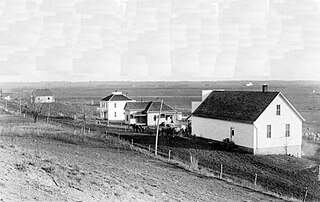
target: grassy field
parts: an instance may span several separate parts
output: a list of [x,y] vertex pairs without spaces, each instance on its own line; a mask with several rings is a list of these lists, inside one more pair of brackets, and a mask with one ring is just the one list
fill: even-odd
[[[303,148],[312,146],[316,148],[316,154],[313,153],[309,156],[305,156],[301,159],[290,156],[282,155],[275,155],[257,156],[250,154],[236,152],[224,151],[220,144],[210,143],[200,138],[193,139],[189,139],[177,137],[171,138],[159,136],[159,151],[167,157],[170,149],[171,153],[171,158],[180,160],[186,163],[190,162],[190,155],[197,159],[199,166],[211,169],[219,173],[222,164],[223,166],[223,173],[246,181],[244,183],[249,182],[249,186],[253,185],[256,173],[258,177],[257,184],[265,189],[281,195],[302,199],[304,196],[306,187],[308,187],[308,200],[315,201],[320,201],[320,183],[318,180],[318,166],[320,163],[320,154],[319,145],[309,143],[303,145]],[[143,145],[147,148],[150,146],[154,149],[155,136],[137,135],[123,135],[122,138]]]

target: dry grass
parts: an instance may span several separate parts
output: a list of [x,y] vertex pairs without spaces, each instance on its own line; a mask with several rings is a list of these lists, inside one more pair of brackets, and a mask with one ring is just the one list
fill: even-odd
[[[15,124],[5,124],[8,126],[0,126],[0,130],[2,135],[9,135],[13,137],[17,136],[22,137],[37,137],[51,139],[56,140],[67,143],[74,144],[88,144],[98,146],[106,145],[107,144],[110,146],[116,147],[123,149],[130,149],[165,162],[169,163],[184,169],[195,173],[203,176],[210,177],[219,178],[219,174],[212,170],[199,166],[199,161],[194,152],[190,150],[189,152],[190,156],[190,163],[184,163],[178,159],[170,160],[166,158],[159,156],[155,156],[147,150],[142,149],[133,145],[129,142],[121,139],[117,137],[108,135],[103,135],[95,133],[74,135],[73,130],[68,128],[61,128],[61,127],[44,123],[39,122],[37,123],[25,123],[17,125]],[[248,186],[249,183],[244,182],[230,176],[224,175],[223,181],[224,180],[240,186],[246,187],[257,190],[261,192],[287,200],[293,200],[295,199],[277,195],[277,194],[266,191],[259,187]],[[24,172],[27,168],[29,162],[23,162],[16,165],[15,166],[16,169]],[[45,166],[41,169],[50,174],[50,173],[54,172],[54,168],[49,166]]]

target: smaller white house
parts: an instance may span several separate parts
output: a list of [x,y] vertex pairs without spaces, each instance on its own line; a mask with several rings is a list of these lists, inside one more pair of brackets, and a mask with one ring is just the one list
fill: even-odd
[[32,92],[30,98],[31,96],[31,103],[53,103],[55,100],[52,92],[48,89],[37,89],[33,91]]
[[125,106],[125,123],[128,124],[146,125],[149,126],[156,126],[158,121],[160,108],[161,107],[161,113],[159,123],[169,124],[170,123],[174,123],[176,120],[176,110],[172,109],[171,107],[164,103],[163,102],[162,107],[161,106],[161,102],[157,101],[151,101],[147,102],[135,102],[127,103]]
[[12,93],[4,93],[3,94],[2,89],[0,89],[0,98],[2,98],[9,101],[12,99]]
[[281,92],[267,92],[265,86],[262,92],[242,91],[213,91],[209,93],[203,93],[203,101],[194,110],[192,114],[192,134],[197,136],[222,142],[227,139],[239,146],[255,154],[288,154],[301,157],[302,131],[302,123],[304,119]]
[[104,120],[115,121],[124,121],[125,117],[124,112],[125,114],[124,108],[127,102],[134,102],[136,101],[132,99],[120,92],[115,91],[106,97],[100,100],[100,105],[97,109],[99,113],[99,118]]

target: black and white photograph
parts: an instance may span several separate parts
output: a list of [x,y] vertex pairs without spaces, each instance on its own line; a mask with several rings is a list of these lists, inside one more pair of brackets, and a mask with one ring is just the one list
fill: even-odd
[[320,201],[320,0],[0,0],[0,201],[7,202],[114,202],[234,202],[286,201],[303,202]]

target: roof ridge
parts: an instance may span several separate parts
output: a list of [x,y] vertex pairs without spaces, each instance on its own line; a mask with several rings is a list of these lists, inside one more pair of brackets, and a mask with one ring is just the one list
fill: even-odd
[[112,94],[112,95],[108,101],[111,101],[115,94]]
[[149,112],[149,110],[151,106],[153,103],[153,101],[150,101],[146,108],[147,109],[146,112]]

